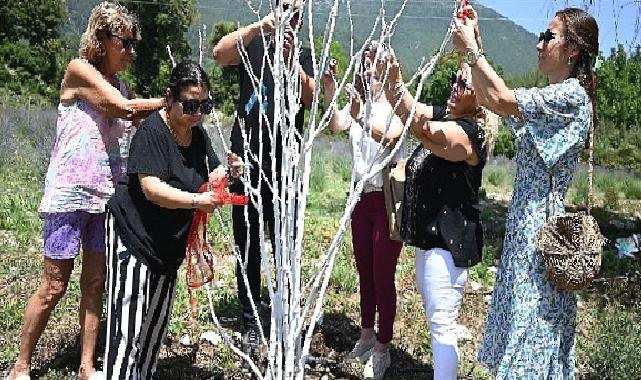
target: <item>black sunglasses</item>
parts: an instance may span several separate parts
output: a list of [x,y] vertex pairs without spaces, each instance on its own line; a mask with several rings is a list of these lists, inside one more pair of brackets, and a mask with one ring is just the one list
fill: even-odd
[[178,98],[175,99],[182,104],[183,110],[183,114],[194,115],[200,110],[201,114],[209,114],[213,111],[214,104],[213,100],[210,98],[203,100],[193,99],[185,100]]
[[538,40],[539,42],[543,41],[546,43],[548,43],[556,37],[556,33],[553,32],[549,29],[548,28],[545,32],[541,32]]
[[126,50],[130,48],[136,49],[138,40],[134,38],[124,38],[115,34],[108,30],[107,35],[110,37],[114,37],[120,40],[124,49]]

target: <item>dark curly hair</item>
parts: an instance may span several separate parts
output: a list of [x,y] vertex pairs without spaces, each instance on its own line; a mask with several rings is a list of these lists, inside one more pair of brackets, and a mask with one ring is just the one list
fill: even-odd
[[183,60],[173,68],[170,77],[168,87],[170,91],[170,96],[179,95],[181,91],[190,86],[205,86],[209,91],[211,88],[208,76],[203,68],[196,62],[192,60]]
[[[598,43],[599,29],[597,23],[593,16],[581,9],[575,8],[567,8],[557,12],[555,16],[560,19],[564,26],[565,30],[565,41],[569,47],[579,49],[579,54],[574,62],[569,77],[578,79],[580,83],[590,97],[592,105],[592,116],[594,128],[598,126],[598,118],[596,110],[597,104],[596,94],[597,90],[597,76],[593,68],[599,52],[599,41]],[[587,147],[590,141],[586,141]]]

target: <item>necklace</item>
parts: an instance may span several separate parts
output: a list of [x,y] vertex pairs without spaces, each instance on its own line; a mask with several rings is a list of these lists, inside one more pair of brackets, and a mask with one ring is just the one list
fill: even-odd
[[182,147],[187,147],[191,145],[192,137],[192,130],[190,127],[187,131],[186,134],[182,137],[177,134],[175,129],[172,127],[171,123],[170,118],[166,110],[164,112],[165,116],[166,124],[172,136],[178,145]]

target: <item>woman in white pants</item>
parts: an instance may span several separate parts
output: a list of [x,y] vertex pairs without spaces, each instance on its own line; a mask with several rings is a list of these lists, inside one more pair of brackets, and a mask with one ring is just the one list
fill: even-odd
[[[416,113],[411,121],[411,133],[422,142],[410,156],[406,165],[405,195],[402,218],[401,235],[405,243],[416,247],[416,269],[417,287],[421,293],[432,340],[434,378],[440,380],[453,380],[457,379],[458,357],[456,323],[469,268],[481,260],[482,230],[479,219],[478,196],[486,153],[485,111],[478,105],[472,86],[469,66],[464,64],[452,78],[452,90],[447,107],[428,106],[419,103]],[[390,60],[390,82],[386,89],[386,95],[391,105],[397,104],[396,113],[403,121],[407,120],[414,101],[405,89],[396,59],[392,56]]]

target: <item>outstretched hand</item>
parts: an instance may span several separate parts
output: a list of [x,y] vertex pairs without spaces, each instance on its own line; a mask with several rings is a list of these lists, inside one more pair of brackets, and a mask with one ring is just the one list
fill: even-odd
[[403,79],[402,80],[401,68],[394,51],[390,49],[387,59],[388,71],[389,69],[388,76],[388,81],[391,86],[395,86],[398,83],[402,83]]
[[402,84],[403,82],[401,71],[400,64],[397,59],[394,51],[391,48],[385,58],[379,60],[376,69],[378,77],[386,82],[382,84],[388,89],[393,89]]
[[453,35],[453,42],[458,51],[463,52],[469,50],[478,50],[481,46],[480,34],[478,24],[478,13],[469,5],[464,8],[462,13],[457,14],[454,19],[455,25],[455,29]]
[[270,33],[274,31],[275,27],[275,16],[273,12],[270,12],[269,14],[264,17],[263,18],[260,23],[261,23],[261,26],[265,33]]
[[219,166],[215,169],[209,174],[208,179],[210,184],[214,184],[217,183],[226,177],[226,173],[224,168],[221,164],[221,166]]
[[327,70],[322,73],[322,77],[324,88],[325,94],[333,96],[336,88],[337,76],[337,63],[335,59],[331,59],[327,66]]
[[239,176],[243,174],[244,168],[242,159],[239,156],[232,152],[229,152],[227,156],[228,167],[230,168],[230,172],[232,177],[234,178],[238,178]]

